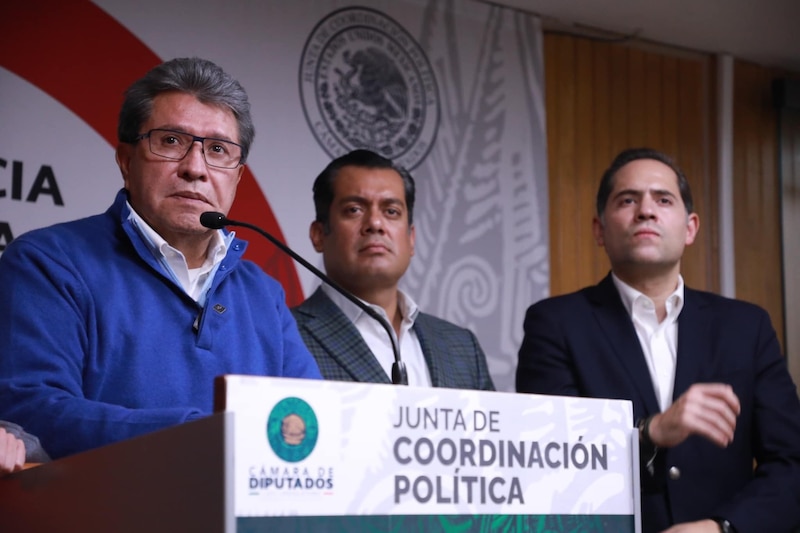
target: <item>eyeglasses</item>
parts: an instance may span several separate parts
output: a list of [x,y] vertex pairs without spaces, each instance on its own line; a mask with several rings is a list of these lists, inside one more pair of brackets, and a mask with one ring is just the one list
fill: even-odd
[[214,138],[197,136],[184,132],[166,129],[153,129],[136,137],[134,142],[149,138],[149,149],[153,154],[167,159],[180,161],[190,152],[194,142],[201,142],[204,160],[208,166],[226,169],[234,169],[242,163],[242,146],[230,141]]

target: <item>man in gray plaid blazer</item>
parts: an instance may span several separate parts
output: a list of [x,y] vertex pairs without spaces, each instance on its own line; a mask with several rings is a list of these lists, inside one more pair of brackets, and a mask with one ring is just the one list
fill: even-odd
[[[368,150],[356,150],[332,161],[317,178],[313,186],[316,217],[310,228],[310,238],[316,251],[322,253],[326,273],[335,282],[369,305],[385,318],[392,328],[408,372],[409,385],[494,390],[484,354],[474,334],[470,331],[420,311],[412,299],[397,287],[414,253],[415,231],[413,220],[415,189],[414,180],[407,171],[390,160]],[[362,382],[389,383],[394,356],[388,333],[361,309],[325,283],[308,298],[292,310],[302,337],[316,360],[324,379]]]

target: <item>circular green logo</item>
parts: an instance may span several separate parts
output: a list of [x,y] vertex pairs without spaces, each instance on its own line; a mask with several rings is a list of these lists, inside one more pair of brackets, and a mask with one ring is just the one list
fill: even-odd
[[275,453],[282,459],[289,462],[297,462],[306,458],[313,450],[317,442],[319,427],[315,413],[308,403],[299,398],[289,397],[278,402],[272,410],[267,421],[267,436],[269,444]]

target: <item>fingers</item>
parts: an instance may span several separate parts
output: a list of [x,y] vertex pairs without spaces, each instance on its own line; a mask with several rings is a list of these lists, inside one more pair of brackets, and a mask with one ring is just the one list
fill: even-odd
[[721,411],[718,411],[709,406],[705,410],[699,413],[691,423],[686,426],[690,434],[695,434],[703,436],[718,446],[722,447],[726,447],[732,442],[735,429],[735,417],[728,409],[723,407]]
[[740,403],[738,398],[730,385],[719,383],[705,383],[701,384],[694,384],[689,390],[696,389],[702,392],[706,395],[717,399],[725,403],[729,409],[733,412],[735,416],[739,415],[741,410]]
[[688,433],[701,435],[722,447],[728,446],[733,439],[739,408],[738,400],[729,385],[713,384],[700,384],[690,388],[685,395],[686,399],[684,407],[686,412],[682,418]]
[[15,438],[17,451],[16,456],[16,470],[20,470],[25,466],[26,452],[25,445],[23,440]]
[[741,410],[738,398],[729,385],[717,383],[694,384],[666,411],[653,419],[650,428],[651,439],[659,446],[670,447],[678,445],[691,435],[699,435],[724,448],[732,442],[737,418]]
[[11,472],[13,471],[15,458],[15,450],[10,449],[13,444],[12,439],[7,438],[10,436],[0,427],[0,475]]
[[25,450],[24,443],[13,435],[8,433],[2,428],[0,428],[0,474],[10,473],[19,470],[24,466],[25,456]]

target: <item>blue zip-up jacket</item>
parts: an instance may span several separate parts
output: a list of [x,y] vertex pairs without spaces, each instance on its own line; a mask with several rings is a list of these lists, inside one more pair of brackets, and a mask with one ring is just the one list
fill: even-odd
[[280,284],[251,262],[241,259],[247,242],[234,238],[214,277],[202,309],[164,270],[128,218],[127,195],[123,189],[105,214],[27,232],[13,241],[0,258],[0,305],[4,309],[0,321],[0,418],[15,422],[39,438],[46,452],[57,458],[202,417],[213,412],[213,378],[223,374],[239,374],[320,378],[318,367],[300,337]]

